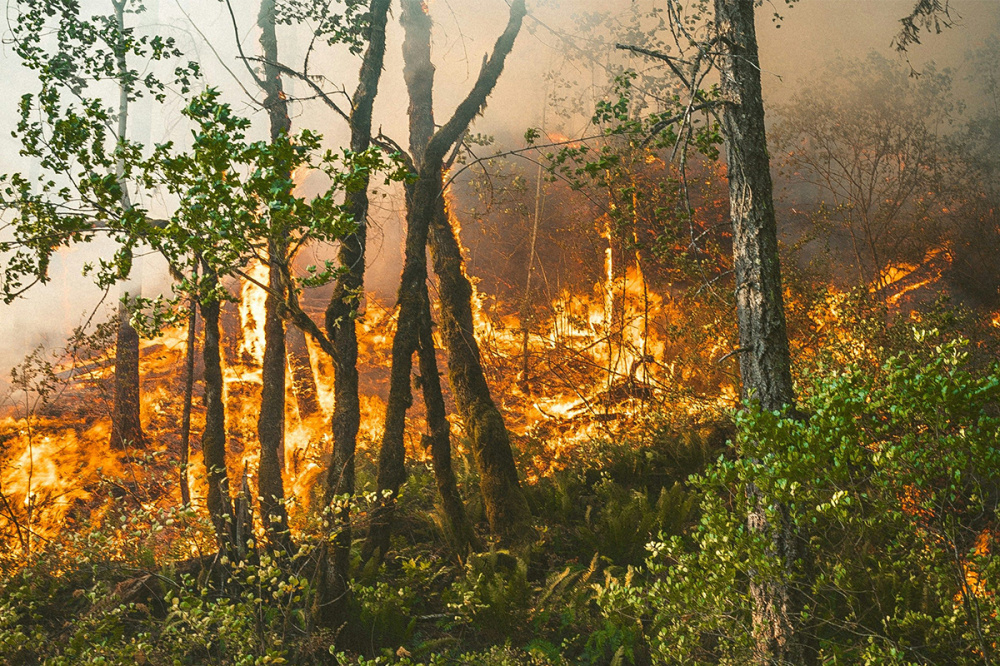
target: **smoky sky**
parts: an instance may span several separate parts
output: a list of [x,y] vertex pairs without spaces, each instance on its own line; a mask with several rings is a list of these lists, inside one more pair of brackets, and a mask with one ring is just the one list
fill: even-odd
[[[835,56],[860,57],[873,50],[897,58],[890,45],[903,16],[911,10],[915,0],[802,0],[792,7],[779,0],[764,2],[757,14],[765,103],[782,102]],[[486,112],[475,124],[474,131],[514,140],[542,122],[547,74],[557,68],[562,76],[589,85],[599,83],[601,64],[625,55],[588,50],[573,43],[582,37],[582,17],[591,12],[627,13],[636,7],[632,0],[528,0],[530,14]],[[257,53],[256,4],[253,0],[234,0],[235,30],[224,3],[201,0],[146,0],[147,13],[137,18],[139,29],[174,36],[180,48],[203,64],[205,84],[218,87],[239,112],[254,118],[258,138],[265,137],[266,117],[245,91],[256,92],[235,47],[237,36],[247,55]],[[81,272],[83,265],[110,251],[106,242],[62,250],[51,271],[52,282],[10,305],[0,305],[0,389],[8,376],[7,370],[38,344],[57,348],[71,329],[84,321],[103,296]],[[435,26],[433,56],[437,67],[435,101],[438,123],[444,122],[475,80],[480,64],[506,23],[508,6],[504,0],[428,0]],[[956,71],[956,81],[962,81],[965,54],[997,31],[1000,8],[998,0],[952,0],[954,26],[940,34],[926,34],[907,56],[916,72],[930,60]],[[0,172],[18,171],[37,177],[38,166],[18,156],[18,143],[11,137],[19,96],[37,89],[33,74],[20,67],[4,27],[4,43],[0,48]],[[393,293],[401,265],[401,201],[397,192],[376,200],[368,286],[387,298]],[[407,99],[402,78],[401,31],[395,20],[390,27],[384,77],[375,112],[375,127],[405,145]],[[172,99],[162,106],[143,102],[135,107],[132,139],[148,144],[187,136],[188,127],[181,115],[182,100]],[[342,47],[328,48],[320,44],[310,58],[310,72],[324,76],[328,90],[353,91],[359,61]],[[347,138],[345,123],[315,100],[293,102],[293,124],[322,132],[331,147],[343,145]],[[163,262],[150,255],[138,264],[138,274],[129,288],[150,297],[170,287]],[[310,46],[308,29],[285,27],[279,33],[281,61],[298,67]],[[593,109],[580,108],[577,118],[565,122],[568,131],[583,129]],[[301,82],[287,82],[292,97],[307,97],[310,93]],[[110,12],[108,0],[83,0],[85,7]],[[169,202],[155,198],[143,202],[153,210],[169,208]],[[568,49],[576,49],[586,56],[567,60]],[[104,306],[109,312],[117,293],[110,294]],[[320,258],[326,251],[313,249],[308,257]],[[12,3],[6,4],[8,20],[15,15]],[[649,67],[651,63],[635,61],[635,67]]]

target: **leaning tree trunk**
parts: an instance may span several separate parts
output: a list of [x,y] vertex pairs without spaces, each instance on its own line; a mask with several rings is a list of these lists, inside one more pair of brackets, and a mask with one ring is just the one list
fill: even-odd
[[[258,489],[262,521],[271,547],[288,555],[292,553],[292,543],[289,531],[282,475],[285,425],[285,329],[281,312],[285,288],[282,276],[282,264],[285,260],[287,242],[281,230],[272,228],[268,248],[268,292],[265,302],[265,317],[264,326],[265,348],[262,366],[262,389],[258,429],[260,448],[260,459],[258,471]],[[289,133],[291,125],[279,70],[277,69],[278,51],[275,24],[275,0],[262,0],[258,17],[258,26],[261,30],[260,42],[264,60],[262,87],[266,95],[264,104],[269,116],[271,141],[275,141]],[[276,176],[285,181],[291,181],[290,169],[286,168]]]
[[[369,202],[367,177],[356,189],[346,194],[345,207],[354,220],[357,229],[340,240],[339,262],[344,271],[336,282],[325,316],[325,327],[336,354],[334,385],[335,402],[332,426],[334,449],[326,480],[325,499],[328,506],[336,500],[348,500],[336,508],[332,549],[328,559],[325,552],[320,553],[321,567],[317,597],[320,621],[328,626],[336,624],[344,617],[349,590],[348,585],[352,536],[349,502],[355,491],[355,453],[360,421],[360,405],[357,363],[358,356],[356,318],[364,283],[366,237]],[[385,56],[386,30],[390,0],[372,0],[369,9],[368,47],[363,60],[350,114],[351,151],[364,152],[371,146],[372,116]]]
[[[226,435],[224,393],[221,352],[220,304],[218,300],[202,301],[201,307],[204,329],[203,349],[206,419],[202,440],[202,448],[208,483],[206,503],[215,529],[221,553],[232,556],[235,533],[233,506],[229,491],[229,483],[226,462]],[[207,265],[205,271],[207,287],[213,280]]]
[[[726,140],[736,280],[736,296],[740,341],[739,352],[743,399],[758,401],[763,410],[784,410],[794,402],[784,310],[773,194],[766,140],[759,61],[754,21],[754,0],[715,0],[716,15],[723,53],[721,72],[722,93],[727,102],[722,120]],[[746,490],[753,507],[747,521],[749,530],[763,535],[771,542],[770,557],[779,558],[784,574],[775,579],[751,575],[750,587],[757,662],[763,664],[804,664],[806,654],[799,626],[801,607],[789,580],[797,557],[796,539],[783,506],[771,505],[752,484]],[[778,516],[777,525],[768,516]]]
[[[421,294],[426,287],[426,244],[429,239],[441,287],[441,298],[453,391],[472,439],[488,517],[495,532],[509,542],[521,540],[529,533],[530,512],[519,483],[506,428],[488,390],[472,328],[472,288],[464,273],[460,250],[447,216],[443,187],[444,160],[485,105],[499,78],[519,32],[525,13],[524,0],[515,0],[511,7],[509,24],[484,63],[474,87],[445,125],[435,133],[433,109],[434,67],[430,58],[431,24],[425,5],[417,0],[404,0],[401,20],[406,34],[404,42],[404,75],[409,95],[410,148],[418,179],[408,190],[406,260],[399,294],[400,314],[393,350],[392,381],[382,448],[380,453],[379,496],[387,498],[379,505],[367,551],[384,550],[388,543],[389,527],[396,495],[405,476],[403,437],[406,410],[412,401],[409,385],[413,354],[419,346],[423,304]],[[469,336],[449,336],[449,316],[453,322],[465,308]],[[459,282],[467,288],[455,288]]]
[[472,307],[473,288],[465,273],[459,242],[443,207],[432,220],[431,235],[431,251],[434,268],[439,280],[439,296],[442,313],[442,337],[448,353],[449,379],[455,400],[467,430],[480,479],[480,487],[488,520],[493,531],[505,541],[515,543],[531,538],[530,509],[520,486],[508,433],[501,414],[492,397],[482,366],[479,348],[476,340]]

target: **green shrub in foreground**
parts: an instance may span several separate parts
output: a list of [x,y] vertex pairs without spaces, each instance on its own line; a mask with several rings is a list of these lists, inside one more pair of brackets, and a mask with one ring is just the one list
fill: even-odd
[[[702,520],[688,535],[651,544],[646,569],[610,580],[598,590],[604,616],[626,628],[641,618],[654,662],[744,664],[751,660],[753,642],[748,584],[751,575],[785,583],[804,604],[800,622],[811,649],[827,664],[980,664],[993,653],[1000,630],[1000,558],[995,557],[995,511],[1000,491],[1000,419],[997,414],[1000,380],[996,369],[974,374],[963,342],[935,343],[934,334],[916,333],[919,350],[891,357],[876,373],[852,367],[826,373],[803,393],[804,419],[750,409],[738,414],[737,459],[722,459],[706,473],[691,480],[702,496]],[[802,552],[789,577],[770,552],[769,536],[749,533],[744,522],[751,507],[745,491],[751,481],[759,489],[773,526],[786,520]]]

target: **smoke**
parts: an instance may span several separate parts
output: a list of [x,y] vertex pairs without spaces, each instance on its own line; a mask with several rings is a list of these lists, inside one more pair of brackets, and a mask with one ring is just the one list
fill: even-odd
[[[579,103],[564,114],[549,113],[547,124],[568,135],[585,130],[595,102],[607,85],[612,63],[648,69],[650,64],[607,48],[617,40],[637,39],[635,35],[601,33],[592,16],[606,12],[611,25],[626,29],[630,13],[648,8],[653,0],[531,0],[531,13],[486,112],[473,131],[496,137],[498,145],[481,149],[486,154],[497,147],[521,148],[526,128],[541,126],[547,101],[575,89]],[[834,56],[862,56],[872,49],[897,58],[889,45],[899,28],[899,19],[911,10],[914,0],[807,0],[790,7],[776,0],[759,8],[758,28],[766,105],[787,100],[803,80],[817,74]],[[260,98],[236,47],[237,34],[246,55],[257,53],[256,1],[233,0],[235,28],[225,3],[184,0],[153,0],[138,18],[140,29],[173,36],[188,56],[202,63],[205,83],[219,88],[239,112],[255,119],[257,139],[266,136],[265,116],[253,97]],[[39,343],[57,348],[72,329],[86,319],[103,296],[81,272],[84,265],[111,251],[108,242],[62,250],[53,265],[50,284],[37,288],[15,303],[0,308],[0,369],[10,367]],[[475,81],[482,61],[507,22],[508,4],[503,0],[431,0],[427,3],[435,21],[433,55],[437,70],[435,95],[437,122],[444,123]],[[996,32],[1000,5],[993,0],[953,0],[955,27],[938,35],[928,35],[907,56],[917,72],[930,61],[956,70],[956,81],[961,81],[966,52]],[[344,48],[312,43],[307,28],[282,27],[278,34],[282,61],[298,70],[309,53],[310,72],[345,106],[356,82],[358,59]],[[401,266],[404,220],[399,189],[390,189],[374,201],[368,288],[387,300],[394,295]],[[394,21],[389,30],[385,73],[375,113],[375,127],[405,146],[407,100],[402,75],[401,30]],[[302,81],[287,80],[286,89],[293,101],[293,126],[321,131],[330,147],[343,146],[348,137],[345,122],[317,100]],[[180,112],[183,102],[172,96],[164,106],[145,102],[136,105],[133,139],[150,144],[172,139],[183,145],[189,129]],[[22,69],[6,38],[0,48],[0,78],[6,87],[0,105],[5,130],[11,129],[20,95],[38,89],[33,73]],[[150,256],[140,264],[134,281],[148,297],[169,289],[170,281],[162,261]],[[0,131],[0,172],[20,171],[37,178],[39,166],[19,156],[16,140]],[[307,248],[303,263],[319,263],[333,254],[330,248]],[[167,214],[170,202],[157,197],[144,202],[156,213]],[[85,0],[84,7],[109,12],[105,0]],[[111,294],[104,303],[113,305],[117,294]]]

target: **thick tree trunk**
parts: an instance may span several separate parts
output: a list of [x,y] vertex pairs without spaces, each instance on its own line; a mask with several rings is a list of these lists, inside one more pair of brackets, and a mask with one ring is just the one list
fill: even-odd
[[[364,280],[367,221],[369,198],[366,183],[347,194],[345,205],[355,221],[356,231],[342,239],[339,254],[340,264],[345,270],[335,285],[325,318],[325,327],[335,349],[337,366],[334,381],[335,406],[332,425],[334,450],[326,481],[325,499],[328,505],[338,498],[352,499],[355,489],[355,452],[360,420],[360,404],[358,384],[356,315],[360,306]],[[371,146],[372,115],[383,68],[386,40],[386,29],[390,0],[371,0],[368,45],[361,67],[358,86],[353,97],[350,121],[351,149],[356,152],[367,150]],[[344,504],[336,512],[334,524],[335,534],[328,568],[324,552],[317,597],[320,621],[330,626],[339,622],[346,608],[352,536],[349,505]]]
[[115,371],[115,390],[112,417],[111,446],[115,448],[142,447],[146,444],[140,418],[140,408],[139,335],[130,322],[130,309],[126,298],[122,302],[119,309],[119,325],[117,333]]
[[[722,93],[727,102],[723,118],[727,152],[736,279],[736,297],[740,339],[740,363],[743,399],[756,400],[764,410],[784,410],[794,402],[784,309],[772,185],[766,139],[759,62],[754,21],[754,0],[716,0],[716,16],[724,53],[721,70]],[[765,664],[804,664],[806,654],[799,626],[801,607],[789,580],[796,557],[796,539],[786,519],[775,525],[767,516],[767,501],[752,484],[746,490],[754,508],[746,521],[750,530],[765,535],[772,544],[770,556],[780,559],[785,574],[774,580],[752,575],[750,581],[757,663]],[[785,516],[784,506],[772,506],[771,515]]]
[[[285,423],[285,330],[281,312],[285,288],[281,270],[282,263],[286,261],[286,238],[281,230],[272,229],[268,245],[269,289],[265,302],[265,350],[262,365],[262,390],[258,429],[260,448],[260,459],[258,473],[258,489],[262,521],[271,547],[290,555],[292,551],[282,476]],[[258,26],[261,30],[260,42],[264,60],[263,88],[266,95],[264,105],[269,115],[271,140],[274,141],[289,133],[291,125],[279,70],[275,65],[278,61],[278,49],[275,26],[275,0],[262,0],[258,17]],[[290,181],[290,168],[277,176]]]
[[[215,300],[201,303],[201,309],[204,326],[204,339],[203,348],[206,420],[202,440],[202,448],[208,483],[206,503],[215,529],[221,553],[231,554],[234,540],[233,506],[229,491],[229,482],[226,461],[226,436],[224,390],[221,356],[220,315],[220,302]],[[210,273],[206,267],[206,276]]]
[[451,435],[450,424],[447,417],[438,368],[432,330],[433,324],[426,284],[422,288],[422,310],[419,352],[420,383],[425,405],[429,434],[424,436],[424,445],[431,450],[433,467],[450,538],[456,554],[465,555],[470,548],[479,548],[479,543],[474,530],[468,519],[452,465]]
[[180,462],[180,487],[182,504],[186,506],[191,503],[188,474],[190,445],[191,417],[193,397],[196,338],[197,310],[198,305],[197,298],[192,296],[190,304],[190,310],[186,343],[185,366],[185,380],[182,413]]

